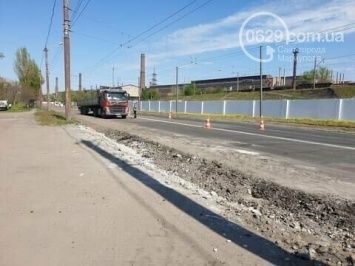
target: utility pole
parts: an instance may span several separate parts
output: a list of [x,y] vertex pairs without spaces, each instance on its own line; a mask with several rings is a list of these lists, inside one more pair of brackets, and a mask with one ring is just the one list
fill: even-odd
[[115,70],[113,65],[112,70],[112,87],[116,86],[114,85],[115,81],[114,83],[115,80],[115,76],[114,78],[115,74]]
[[140,110],[141,95],[140,84],[140,77],[138,77],[138,86],[137,84],[138,90],[138,110]]
[[259,109],[260,113],[260,118],[262,118],[262,95],[263,89],[262,68],[262,46],[260,46],[260,111]]
[[280,87],[281,83],[281,67],[279,67],[279,82],[277,83]]
[[317,61],[317,57],[315,57],[314,66],[313,81],[313,89],[315,89],[315,85],[316,73]]
[[286,84],[286,70],[284,67],[283,78],[283,86],[287,85]]
[[237,92],[239,92],[239,71],[237,74]]
[[49,105],[50,101],[49,92],[49,75],[48,58],[48,48],[46,47],[44,48],[45,58],[46,75],[46,81],[47,97],[47,111],[49,111]]
[[332,84],[333,82],[333,70],[331,70],[330,75],[330,80]]
[[[43,95],[41,84],[38,92],[37,99],[37,100],[39,104],[39,108],[42,109],[42,100],[43,102],[42,95],[43,97],[42,93]],[[40,78],[42,78],[42,72],[40,69]]]
[[[140,70],[139,87],[139,94],[140,96],[142,92],[145,88],[145,54],[141,54],[141,63]],[[140,105],[141,105],[139,101],[139,107],[140,109]],[[140,100],[140,97],[139,98]]]
[[69,0],[63,0],[63,4],[64,24],[64,56],[65,86],[65,117],[67,121],[71,120],[71,97],[70,92],[71,88],[70,71],[70,41],[69,34],[70,30],[69,9]]
[[317,57],[315,57],[314,67],[313,80],[313,89],[315,89],[315,84],[316,74],[316,70],[320,63],[321,64],[324,60],[323,58],[317,65]]
[[178,111],[178,89],[179,91],[178,84],[178,67],[176,67],[176,114]]
[[293,90],[296,90],[296,79],[297,63],[297,54],[299,53],[299,49],[297,48],[293,50],[294,58],[293,72],[293,76],[292,83]]
[[57,102],[58,98],[58,77],[56,77],[56,81],[55,85],[56,83],[55,88],[55,99]]

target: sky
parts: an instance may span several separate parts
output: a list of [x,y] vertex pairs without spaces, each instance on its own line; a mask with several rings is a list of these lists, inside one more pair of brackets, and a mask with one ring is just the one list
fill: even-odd
[[[153,73],[156,73],[157,85],[176,84],[176,68],[178,67],[178,83],[187,83],[195,80],[254,75],[259,75],[261,65],[263,74],[275,76],[292,75],[293,67],[293,51],[299,48],[297,70],[297,74],[314,69],[315,59],[317,67],[326,67],[332,71],[334,81],[337,73],[344,74],[345,80],[355,81],[355,0],[303,0],[275,1],[259,0],[250,1],[222,0],[115,0],[69,0],[71,25],[70,42],[71,70],[71,88],[77,90],[79,73],[82,73],[82,85],[87,89],[102,85],[138,85],[141,54],[145,54],[146,68],[146,87],[152,82]],[[45,74],[45,63],[43,49],[47,46],[49,59],[50,91],[54,92],[55,80],[58,76],[60,92],[64,90],[63,19],[63,0],[0,0],[0,51],[4,56],[0,61],[0,76],[16,82],[17,77],[13,69],[16,51],[24,46]],[[262,54],[262,63],[260,64],[260,50]]]

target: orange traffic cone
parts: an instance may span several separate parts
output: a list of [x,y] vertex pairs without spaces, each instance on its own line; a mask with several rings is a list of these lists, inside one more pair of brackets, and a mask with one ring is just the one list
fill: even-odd
[[167,118],[171,119],[172,117],[171,116],[171,112],[169,112],[169,117]]
[[263,118],[261,118],[259,129],[260,130],[265,130],[265,127]]
[[206,123],[205,128],[207,129],[211,128],[211,125],[208,117]]

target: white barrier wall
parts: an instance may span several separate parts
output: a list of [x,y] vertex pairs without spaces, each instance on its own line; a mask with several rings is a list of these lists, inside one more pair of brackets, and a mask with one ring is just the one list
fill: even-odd
[[[355,98],[350,99],[340,99],[296,100],[266,100],[262,101],[262,115],[265,117],[292,118],[304,118],[328,120],[344,120],[355,121]],[[256,100],[252,101],[207,101],[203,102],[193,101],[178,101],[176,105],[176,101],[141,101],[141,110],[156,112],[175,112],[177,107],[177,113],[215,114],[228,115],[243,115],[255,117],[258,117],[260,113],[260,101]]]
[[289,112],[289,118],[305,118],[324,119],[338,120],[339,106],[340,100],[336,99],[322,99],[320,100],[304,100],[290,101]]

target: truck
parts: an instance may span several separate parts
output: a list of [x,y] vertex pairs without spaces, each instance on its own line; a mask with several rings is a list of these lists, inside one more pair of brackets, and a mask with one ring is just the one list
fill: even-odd
[[9,104],[7,100],[0,100],[0,110],[9,110],[11,108],[11,104]]
[[88,115],[91,111],[95,117],[100,117],[104,118],[120,116],[125,119],[129,113],[129,105],[130,95],[124,90],[120,87],[116,87],[100,86],[100,88],[90,93],[90,97],[86,98],[87,99],[78,100],[77,105],[79,110],[82,115]]

